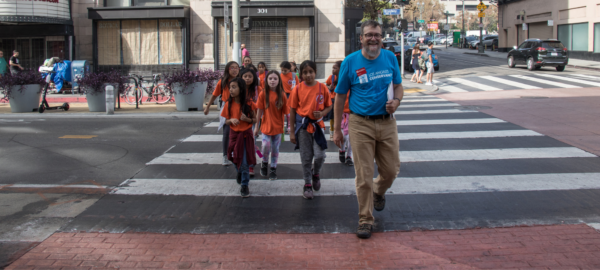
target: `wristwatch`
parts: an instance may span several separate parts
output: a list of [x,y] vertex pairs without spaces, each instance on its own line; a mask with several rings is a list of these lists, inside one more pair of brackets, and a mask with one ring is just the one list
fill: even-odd
[[395,98],[392,100],[398,100],[400,105],[401,101],[399,98]]

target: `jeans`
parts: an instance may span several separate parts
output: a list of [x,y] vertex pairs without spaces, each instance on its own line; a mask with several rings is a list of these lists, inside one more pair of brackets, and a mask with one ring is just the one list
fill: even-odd
[[[297,139],[300,143],[300,153],[303,171],[303,177],[305,181],[305,184],[312,184],[312,174],[319,175],[321,168],[325,161],[326,155],[326,151],[321,148],[314,140],[313,134],[309,133],[304,129],[300,128]],[[313,157],[314,159],[314,165],[313,162]]]
[[273,135],[269,135],[263,134],[262,137],[262,145],[263,163],[269,163],[269,155],[271,155],[271,162],[270,168],[276,168],[278,160],[280,143],[281,143],[281,138],[282,134]]
[[241,185],[244,186],[248,186],[250,179],[249,171],[249,167],[247,161],[247,154],[245,144],[244,142],[244,150],[243,159],[242,163],[239,168],[236,168],[238,173],[241,173]]

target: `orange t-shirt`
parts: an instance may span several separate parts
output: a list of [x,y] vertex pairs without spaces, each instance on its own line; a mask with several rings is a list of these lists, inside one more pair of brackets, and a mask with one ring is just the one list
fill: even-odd
[[287,94],[290,94],[292,91],[293,82],[295,79],[297,85],[299,84],[297,78],[293,72],[288,72],[288,74],[285,74],[281,73],[281,77],[282,83],[284,90]]
[[[299,84],[293,89],[288,102],[290,107],[295,109],[297,114],[303,117],[308,116],[310,119],[317,120],[314,116],[313,111],[321,111],[332,105],[331,100],[327,86],[318,82],[313,86],[308,86],[304,83]],[[314,133],[313,126],[309,124],[309,129],[306,130],[310,133]],[[319,121],[318,123],[321,128],[325,127],[323,121]]]
[[277,109],[276,103],[277,101],[277,94],[272,91],[269,94],[269,108],[265,109],[266,108],[265,97],[265,93],[261,91],[257,104],[257,108],[263,110],[263,120],[261,126],[261,133],[268,135],[275,135],[283,133],[284,121],[284,115],[289,114],[289,108],[287,104],[287,99],[285,95],[283,95],[283,105],[281,109]]
[[265,79],[267,73],[265,72],[261,74],[259,73],[258,77],[259,79],[259,83],[262,85],[264,83]]
[[224,101],[226,101],[228,100],[230,96],[229,85],[222,86],[222,80],[219,80],[213,92],[213,96],[218,97],[219,95],[223,96],[220,98]]
[[[330,75],[326,81],[326,85],[328,85],[332,86],[333,82],[333,78],[331,77],[334,75]],[[332,99],[334,99],[336,96],[335,90],[336,86],[333,86],[333,87],[330,93]]]
[[249,97],[250,93],[251,92],[247,91],[247,99],[249,99],[253,101],[255,103],[257,102],[258,96],[259,96],[261,92],[262,94],[263,88],[260,86],[258,86],[255,92],[255,96],[253,97]]
[[[252,128],[252,124],[241,120],[241,108],[240,104],[234,101],[233,102],[231,108],[231,115],[229,112],[229,108],[228,110],[229,105],[228,102],[230,101],[226,102],[223,108],[221,115],[222,116],[229,120],[229,119],[234,118],[238,119],[240,122],[237,126],[231,125],[230,126],[231,129],[237,132],[240,132],[245,131],[251,128]],[[250,101],[246,102],[251,108],[252,112],[256,110],[256,104]],[[248,118],[251,115],[247,115]]]

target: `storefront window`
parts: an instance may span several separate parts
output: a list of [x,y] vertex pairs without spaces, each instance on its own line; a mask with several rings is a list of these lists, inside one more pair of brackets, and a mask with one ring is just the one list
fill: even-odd
[[169,5],[179,5],[190,6],[190,0],[169,0]]
[[561,42],[568,50],[572,50],[573,47],[571,42],[572,32],[572,25],[559,25],[558,28],[558,38]]
[[105,4],[106,7],[121,7],[130,6],[130,0],[104,0],[106,1]]
[[165,0],[133,0],[135,6],[165,6]]
[[573,41],[572,50],[575,51],[588,51],[588,35],[589,37],[588,28],[588,23],[582,23],[578,24],[573,24],[573,28],[572,33],[573,31],[572,43]]
[[163,20],[133,20],[111,21],[99,21],[97,34],[98,36],[98,65],[147,65],[170,64],[183,64],[183,25],[182,20],[176,19],[167,19]]
[[594,52],[596,53],[600,53],[600,23],[596,23],[594,26]]

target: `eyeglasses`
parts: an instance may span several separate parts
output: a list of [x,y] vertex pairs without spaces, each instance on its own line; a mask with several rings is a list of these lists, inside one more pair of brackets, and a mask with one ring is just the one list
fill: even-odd
[[377,38],[375,39],[380,39],[382,38],[382,34],[373,34],[369,33],[364,35],[367,39]]

